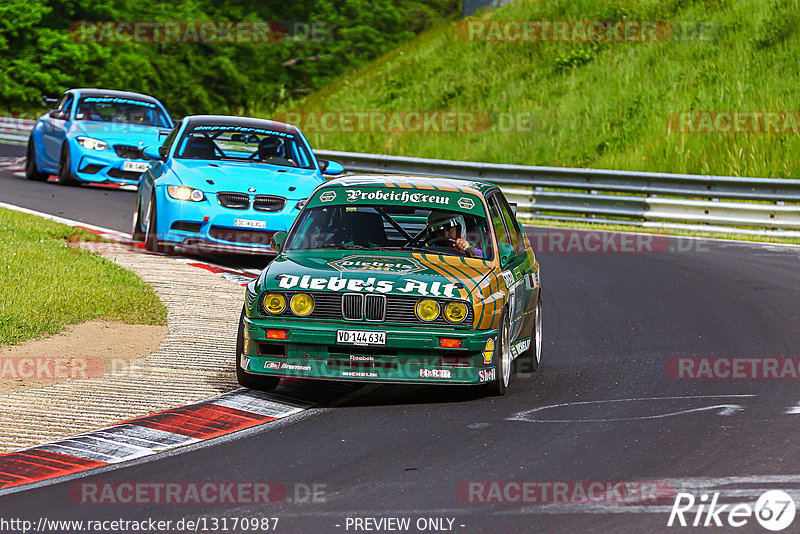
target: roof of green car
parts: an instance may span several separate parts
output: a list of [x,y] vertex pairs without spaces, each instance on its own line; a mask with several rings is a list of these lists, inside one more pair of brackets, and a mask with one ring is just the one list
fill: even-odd
[[410,175],[372,174],[370,175],[356,175],[339,178],[330,181],[321,186],[321,188],[338,187],[350,187],[361,186],[365,187],[398,186],[416,189],[439,190],[452,190],[483,195],[496,186],[491,183],[482,181]]

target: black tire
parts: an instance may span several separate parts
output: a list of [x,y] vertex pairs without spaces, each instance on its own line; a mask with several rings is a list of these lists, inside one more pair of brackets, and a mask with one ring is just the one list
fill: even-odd
[[524,369],[531,373],[535,373],[538,369],[540,364],[542,348],[541,340],[542,332],[542,305],[540,294],[536,302],[534,321],[531,330],[531,345],[527,350],[519,355],[518,360],[528,369]]
[[35,154],[35,148],[32,136],[28,142],[26,154],[25,173],[26,179],[34,181],[46,181],[50,174],[39,172],[36,165]]
[[241,314],[237,333],[236,354],[236,375],[239,385],[246,388],[264,391],[270,391],[275,389],[279,384],[281,378],[270,376],[261,376],[249,374],[241,367],[241,356],[244,349],[244,309]]
[[510,351],[510,327],[506,311],[504,310],[501,318],[500,325],[492,359],[495,370],[496,380],[487,383],[484,387],[486,395],[497,396],[501,396],[505,394],[510,381],[510,377],[512,373],[512,363]]
[[70,153],[66,142],[62,147],[61,154],[56,182],[61,185],[73,186],[79,183],[76,178],[70,172],[71,163]]
[[157,208],[155,195],[152,196],[149,211],[150,211],[148,223],[144,238],[144,245],[146,250],[152,252],[160,252],[168,255],[173,253],[174,249],[174,245],[165,244],[158,239],[157,230]]
[[137,194],[136,210],[133,217],[132,232],[132,240],[135,242],[143,242],[145,239],[145,233],[141,226],[140,212],[141,205],[140,207],[139,195]]

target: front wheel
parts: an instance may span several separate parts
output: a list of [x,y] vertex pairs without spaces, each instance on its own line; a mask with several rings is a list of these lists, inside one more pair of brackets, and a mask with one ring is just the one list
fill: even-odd
[[135,212],[133,216],[132,233],[132,240],[135,242],[141,242],[145,240],[145,233],[141,225],[140,213],[141,209],[140,204],[139,197],[137,194],[137,203]]
[[512,364],[512,358],[510,350],[510,326],[506,311],[504,311],[501,318],[500,327],[494,349],[492,360],[495,370],[496,380],[486,384],[486,393],[493,396],[500,396],[504,395],[509,384],[510,380]]
[[536,304],[534,320],[531,333],[531,343],[528,349],[519,356],[519,361],[523,363],[529,365],[530,373],[535,373],[538,369],[541,361],[542,345],[542,306],[541,297],[539,297]]
[[70,186],[79,184],[78,182],[72,174],[71,171],[71,159],[68,145],[65,143],[62,148],[57,177],[57,183]]
[[26,179],[36,181],[46,181],[50,175],[38,171],[36,163],[35,148],[32,136],[28,142],[26,154],[25,171],[25,175]]
[[237,336],[236,351],[236,375],[239,385],[246,388],[264,391],[269,391],[275,389],[278,385],[280,381],[280,377],[266,376],[258,376],[247,373],[242,366],[242,354],[244,351],[244,309],[240,317]]
[[145,233],[144,244],[146,250],[152,252],[160,252],[166,254],[171,254],[174,250],[174,246],[163,243],[159,240],[157,232],[157,208],[155,195],[152,196],[149,211],[148,225]]

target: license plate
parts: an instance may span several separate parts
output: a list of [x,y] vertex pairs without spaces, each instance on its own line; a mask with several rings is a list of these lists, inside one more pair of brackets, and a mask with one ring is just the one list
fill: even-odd
[[337,343],[342,344],[384,346],[386,343],[386,332],[342,330],[337,330]]
[[148,162],[130,161],[123,162],[122,170],[124,171],[141,172],[145,172],[148,167]]
[[234,226],[244,228],[252,228],[261,229],[266,228],[266,221],[251,220],[245,219],[240,219],[236,218],[238,219],[234,219]]

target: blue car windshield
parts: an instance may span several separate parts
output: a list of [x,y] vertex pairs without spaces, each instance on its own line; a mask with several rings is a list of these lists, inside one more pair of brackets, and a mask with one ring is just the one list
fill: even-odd
[[221,160],[260,163],[289,167],[312,169],[313,165],[311,157],[301,141],[293,134],[267,129],[222,125],[199,125],[187,128],[179,142],[175,157],[185,159]]
[[132,99],[113,97],[84,96],[79,100],[75,116],[75,120],[117,123],[135,124],[163,128],[172,128],[169,119],[157,104]]

